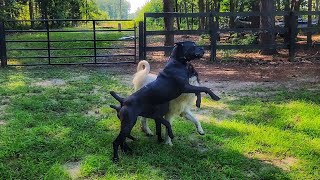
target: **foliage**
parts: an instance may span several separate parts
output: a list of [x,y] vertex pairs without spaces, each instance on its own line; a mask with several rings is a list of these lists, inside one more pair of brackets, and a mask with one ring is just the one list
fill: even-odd
[[150,13],[155,12],[153,13],[159,12],[163,12],[163,5],[162,0],[152,0],[148,1],[141,9],[138,9],[136,18],[134,19],[137,21],[143,21],[144,19],[144,13]]
[[[127,0],[95,0],[100,10],[103,11],[108,12],[110,18],[113,19],[128,19],[128,15],[130,8],[131,5],[130,4]],[[121,8],[120,10],[120,6],[121,4]]]

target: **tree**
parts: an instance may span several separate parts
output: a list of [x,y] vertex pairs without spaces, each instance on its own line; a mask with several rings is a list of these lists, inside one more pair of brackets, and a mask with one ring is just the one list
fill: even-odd
[[[34,4],[33,0],[29,0],[29,5],[28,3],[29,7],[29,14],[30,20],[33,20],[34,18],[33,8]],[[34,29],[34,23],[35,22],[31,21],[31,28]]]
[[[174,12],[174,0],[163,0],[163,12]],[[164,17],[165,30],[168,31],[172,31],[173,29],[174,19],[171,17],[166,17],[165,19]],[[164,45],[167,46],[172,46],[174,43],[174,35],[172,34],[168,35],[165,35],[165,41]],[[167,56],[169,56],[170,51],[166,51],[165,54]]]
[[130,8],[130,3],[126,0],[103,0],[105,1],[100,0],[96,0],[98,5],[98,6],[103,8],[103,10],[106,10],[111,19],[128,19],[129,12]]
[[[199,10],[200,13],[204,13],[205,9],[205,7],[204,0],[198,0],[198,4]],[[199,28],[200,30],[204,30],[205,24],[205,17],[201,17],[200,19]]]
[[[268,28],[270,29],[274,28],[275,24],[275,21],[273,16],[272,13],[274,11],[274,7],[273,0],[260,0],[260,12],[267,12],[272,15],[268,16],[262,16],[260,19],[260,28],[264,29]],[[275,44],[275,36],[273,32],[262,32],[264,33],[260,33],[260,44],[266,45],[270,45]],[[266,48],[260,51],[261,54],[265,55],[269,55],[276,54],[278,50],[274,49]]]
[[[235,17],[234,16],[230,16],[229,26],[230,28],[234,28],[235,27],[235,23],[234,20],[235,22]],[[235,0],[230,0],[230,12],[235,12]]]

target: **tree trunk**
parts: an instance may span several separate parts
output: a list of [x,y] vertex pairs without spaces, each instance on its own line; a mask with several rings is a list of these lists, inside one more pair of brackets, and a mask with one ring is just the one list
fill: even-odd
[[[230,16],[229,26],[230,28],[234,28],[235,27],[235,23],[234,20],[235,22],[235,17],[234,16]],[[230,0],[230,12],[235,12],[235,0]]]
[[[200,13],[204,13],[204,8],[205,10],[204,4],[204,0],[198,0],[199,11]],[[205,17],[201,17],[200,19],[199,28],[200,30],[204,30],[205,22]]]
[[[287,14],[287,16],[284,16],[284,26],[287,30],[290,26],[290,18]],[[284,3],[284,10],[287,11],[291,11],[290,4],[289,0],[285,0]],[[288,32],[285,32],[284,35],[284,42],[287,44],[289,44],[290,38]]]
[[[283,9],[286,11],[298,11],[300,10],[300,6],[303,0],[295,1],[297,0],[285,0],[284,3],[285,8]],[[289,16],[285,16],[284,18],[285,28],[289,29],[288,28],[290,27],[290,23],[293,23],[291,22],[290,22],[290,18]],[[287,45],[290,41],[290,38],[288,33],[286,32],[284,35],[284,41]],[[297,17],[296,18],[297,20]]]
[[[187,3],[188,2],[184,1],[184,12],[187,13],[188,11],[187,7]],[[190,30],[189,22],[189,18],[187,17],[186,16],[187,29]]]
[[33,7],[34,5],[33,0],[29,0],[29,15],[31,22],[31,29],[34,29],[34,21],[32,21],[34,18]]
[[[264,33],[260,33],[260,44],[265,45],[270,45],[275,44],[275,36],[273,32],[262,32]],[[274,17],[273,15],[269,16],[262,16],[260,19],[260,28],[264,29],[267,28],[274,28],[275,24]],[[268,12],[269,14],[273,14],[274,8],[273,0],[261,0],[260,3],[260,11],[263,12]],[[265,48],[260,51],[260,54],[267,55],[272,55],[277,53],[277,50],[273,48]]]
[[242,2],[240,2],[239,11],[239,12],[243,12],[244,10],[244,5],[246,5]]
[[[312,34],[313,33],[309,32],[307,34],[307,44],[310,45],[312,44]],[[310,15],[308,15],[308,27],[311,27],[312,25],[312,16]],[[312,11],[312,0],[308,0],[308,10],[309,12]]]
[[[175,12],[179,12],[178,1],[179,0],[175,0]],[[180,30],[180,24],[179,17],[177,17],[176,20],[177,25],[177,29]]]
[[[260,16],[251,16],[250,15],[249,20],[251,23],[251,27],[254,28],[259,28],[260,24]],[[251,3],[251,7],[253,12],[258,12],[260,11],[259,2],[255,1],[252,1]]]
[[[163,0],[163,12],[174,12],[174,0]],[[168,31],[173,31],[174,18],[170,17],[166,18],[164,18],[165,30]],[[165,40],[164,45],[167,46],[172,46],[174,43],[174,36],[173,34],[171,35],[165,35]],[[170,55],[170,51],[166,51],[165,54],[167,56],[169,56]]]

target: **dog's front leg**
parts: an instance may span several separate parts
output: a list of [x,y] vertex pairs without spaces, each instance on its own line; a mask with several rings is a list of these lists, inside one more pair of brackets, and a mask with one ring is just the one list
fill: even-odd
[[172,140],[174,137],[172,130],[171,124],[166,120],[162,117],[158,117],[154,119],[159,122],[165,126],[167,130],[168,134],[168,135]]
[[162,135],[161,132],[161,122],[157,119],[155,119],[156,127],[156,133],[159,144],[161,142],[163,142],[162,136],[160,135]]
[[196,107],[200,108],[201,102],[201,93],[196,93],[196,98],[197,96],[196,103]]
[[220,100],[220,97],[219,97],[212,92],[209,88],[205,87],[203,87],[193,86],[189,84],[185,84],[183,91],[183,93],[193,93],[197,94],[202,92],[206,92],[204,93],[209,94],[212,99],[217,101]]

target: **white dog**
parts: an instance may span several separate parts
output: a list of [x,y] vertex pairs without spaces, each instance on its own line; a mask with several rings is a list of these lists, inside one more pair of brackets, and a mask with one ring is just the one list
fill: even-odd
[[[194,116],[191,112],[192,105],[195,101],[196,97],[195,94],[187,93],[184,94],[180,95],[179,97],[175,99],[170,101],[169,106],[169,110],[167,114],[165,115],[165,119],[169,121],[171,125],[172,123],[173,117],[176,116],[183,116],[187,119],[193,122],[195,125],[199,134],[203,135],[205,134],[199,121]],[[153,74],[150,73],[150,66],[148,62],[144,60],[140,61],[137,67],[137,73],[134,74],[133,83],[135,91],[136,91],[153,81],[157,78],[157,75]],[[146,118],[142,118],[142,122],[141,127],[144,132],[148,135],[152,136],[153,134],[149,127],[148,126]],[[190,85],[199,86],[198,75],[194,69],[196,75],[190,76],[189,81]],[[165,139],[165,143],[171,145],[172,145],[172,142],[170,137],[169,137],[167,132],[166,131]]]

